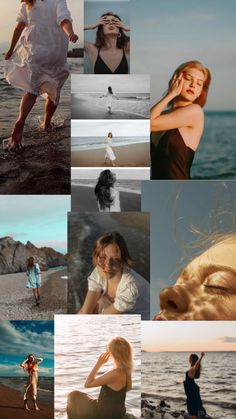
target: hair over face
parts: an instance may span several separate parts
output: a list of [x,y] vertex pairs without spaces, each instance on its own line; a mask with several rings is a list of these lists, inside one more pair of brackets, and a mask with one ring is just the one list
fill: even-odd
[[121,234],[115,231],[113,231],[113,232],[105,234],[99,238],[96,242],[93,252],[92,256],[92,260],[95,267],[96,266],[98,257],[103,255],[106,247],[111,244],[116,244],[118,247],[120,251],[121,255],[121,259],[124,266],[130,266],[132,262],[132,260],[127,247],[125,240]]

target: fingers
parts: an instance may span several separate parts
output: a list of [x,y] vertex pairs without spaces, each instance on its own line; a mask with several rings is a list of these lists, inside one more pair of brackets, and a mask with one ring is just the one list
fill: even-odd
[[69,39],[71,39],[69,40],[73,43],[76,43],[77,42],[79,38],[76,34],[72,34]]

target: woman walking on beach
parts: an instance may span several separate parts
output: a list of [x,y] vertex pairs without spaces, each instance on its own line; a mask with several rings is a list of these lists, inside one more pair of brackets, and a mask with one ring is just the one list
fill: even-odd
[[142,320],[150,319],[150,287],[148,282],[140,275],[130,267],[132,260],[128,250],[127,245],[122,235],[117,232],[112,232],[102,235],[96,242],[93,252],[92,258],[94,269],[88,278],[88,291],[83,306],[78,314],[93,314],[97,313],[106,314],[120,314],[124,313],[131,314],[142,314]]
[[35,258],[32,256],[28,258],[27,263],[27,271],[26,271],[28,279],[27,286],[27,288],[33,289],[33,294],[35,298],[36,306],[40,306],[40,297],[41,277],[39,264],[35,262]]
[[85,41],[85,51],[87,52],[92,69],[94,74],[129,74],[129,68],[128,64],[129,60],[129,56],[130,38],[124,33],[129,31],[130,29],[122,22],[120,17],[112,12],[108,12],[103,14],[99,20],[95,23],[84,27],[84,31],[89,30],[97,29],[95,43]]
[[69,68],[66,61],[69,40],[74,43],[79,39],[74,33],[71,21],[71,16],[66,4],[66,0],[21,0],[22,5],[19,13],[17,17],[17,25],[14,31],[9,51],[5,54],[6,66],[6,80],[14,87],[26,91],[20,103],[19,115],[14,127],[8,147],[12,151],[22,147],[23,131],[26,119],[33,107],[38,96],[42,95],[46,98],[44,120],[41,128],[46,131],[51,128],[51,120],[59,103],[60,93],[62,87],[69,75]]
[[199,378],[201,373],[201,362],[205,354],[206,353],[202,352],[200,358],[199,358],[197,354],[191,354],[189,358],[190,366],[189,370],[187,371],[184,383],[184,387],[187,398],[187,408],[189,415],[189,419],[201,419],[201,413],[205,413],[205,409],[204,409],[200,395],[200,390],[198,386],[194,380]]
[[113,99],[119,100],[118,99],[118,97],[114,94],[111,86],[108,86],[108,89],[106,95],[102,95],[101,98],[107,98],[106,103],[106,107],[108,111],[109,114],[113,113],[112,112],[112,105]]
[[[165,95],[151,110],[150,118],[151,122],[152,141],[151,143],[152,179],[190,179],[190,169],[204,129],[204,114],[202,108],[206,101],[211,78],[210,71],[198,61],[190,61],[179,66],[175,71],[169,83],[169,89]],[[167,106],[170,108],[166,111],[164,111]]]
[[95,193],[98,203],[98,207],[100,212],[112,212],[116,211],[117,212],[121,211],[120,206],[119,192],[114,185],[116,181],[116,177],[114,173],[112,173],[109,169],[101,172],[97,183],[95,189]]
[[[122,337],[116,337],[109,342],[105,352],[100,355],[94,367],[88,376],[85,383],[85,388],[101,387],[100,393],[97,400],[93,398],[85,393],[78,391],[74,391],[69,394],[67,408],[68,419],[121,419],[125,416],[126,410],[125,405],[126,393],[132,389],[132,363],[133,361],[132,348],[129,342]],[[98,373],[101,368],[111,358],[114,367],[104,374],[98,376]]]
[[113,151],[112,146],[112,141],[113,135],[110,131],[106,139],[106,143],[105,156],[104,164],[106,164],[107,160],[110,160],[112,164],[112,166],[115,166],[115,163],[116,157]]
[[27,374],[28,372],[28,381],[25,389],[24,398],[24,407],[26,410],[30,410],[28,406],[28,395],[30,394],[33,400],[35,410],[39,410],[39,409],[36,402],[37,396],[38,374],[38,365],[44,360],[41,358],[37,358],[32,354],[31,354],[27,356],[27,357],[20,365]]

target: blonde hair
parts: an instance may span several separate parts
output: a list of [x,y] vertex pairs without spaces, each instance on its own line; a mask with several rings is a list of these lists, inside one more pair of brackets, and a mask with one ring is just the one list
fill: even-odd
[[108,343],[108,349],[112,356],[118,365],[120,367],[127,372],[131,374],[133,361],[133,353],[132,348],[130,344],[125,338],[119,336],[114,338]]
[[[200,95],[194,102],[194,103],[199,104],[203,108],[205,104],[207,99],[208,91],[210,85],[211,79],[211,74],[209,70],[209,69],[204,66],[198,61],[193,60],[184,63],[179,66],[174,72],[169,82],[169,88],[170,88],[173,82],[174,78],[178,77],[181,73],[191,68],[195,68],[199,70],[203,73],[204,77],[204,82],[201,94]],[[174,102],[174,98],[170,103],[171,106]]]

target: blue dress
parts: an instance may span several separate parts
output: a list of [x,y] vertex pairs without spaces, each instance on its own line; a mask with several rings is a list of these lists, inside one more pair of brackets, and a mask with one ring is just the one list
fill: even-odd
[[42,287],[41,286],[41,281],[40,268],[38,263],[37,263],[31,268],[33,269],[27,269],[27,275],[28,279],[27,288],[31,288],[33,289]]

